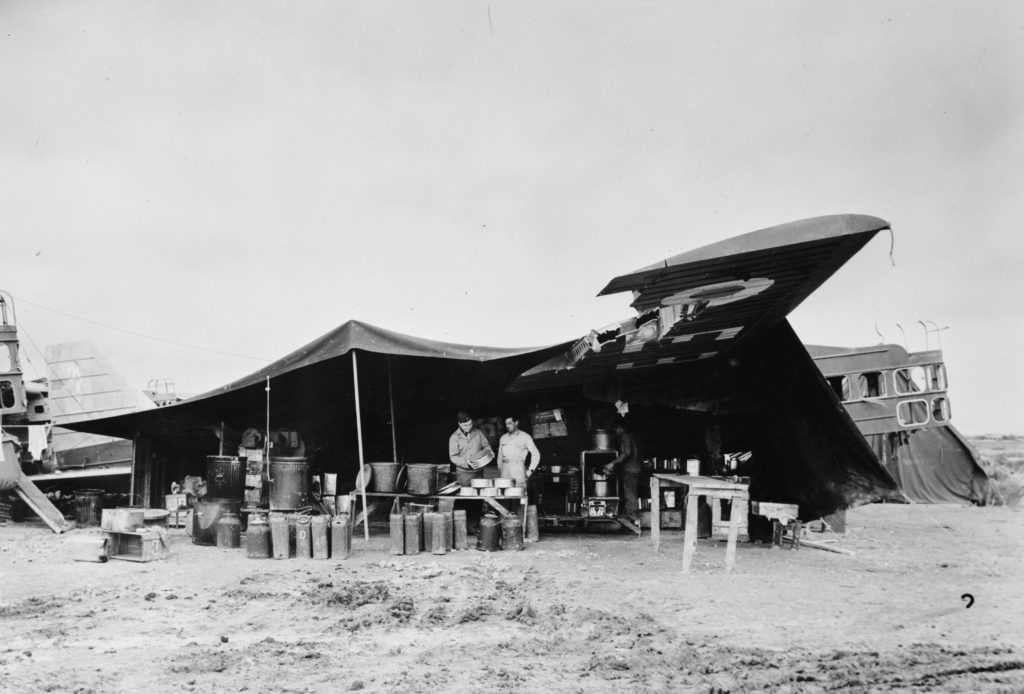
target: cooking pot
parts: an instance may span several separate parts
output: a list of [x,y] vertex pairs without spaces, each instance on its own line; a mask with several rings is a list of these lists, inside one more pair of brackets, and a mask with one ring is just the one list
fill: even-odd
[[595,429],[592,436],[592,442],[594,450],[614,450],[613,439],[613,434],[607,430],[603,429]]
[[599,474],[596,473],[591,475],[591,482],[593,490],[593,496],[598,497],[611,497],[616,495],[616,480],[614,476]]

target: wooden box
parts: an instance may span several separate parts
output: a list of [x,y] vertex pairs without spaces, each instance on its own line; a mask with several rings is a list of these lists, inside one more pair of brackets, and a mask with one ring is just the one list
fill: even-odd
[[140,562],[147,562],[164,558],[168,552],[163,533],[155,530],[141,530],[133,532],[108,532],[109,542],[109,558]]
[[132,532],[144,527],[144,509],[130,508],[118,508],[114,509],[103,509],[101,519],[101,529],[106,531],[117,532]]

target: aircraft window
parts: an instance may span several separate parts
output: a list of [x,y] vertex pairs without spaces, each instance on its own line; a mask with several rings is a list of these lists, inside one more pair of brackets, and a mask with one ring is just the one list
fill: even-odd
[[943,364],[934,364],[928,366],[928,376],[929,378],[930,390],[944,390],[948,388],[946,377],[946,372]]
[[14,407],[16,403],[13,385],[12,385],[11,381],[0,381],[0,408],[5,409],[9,409]]
[[934,421],[941,422],[949,421],[950,417],[950,411],[948,399],[944,397],[940,397],[932,399],[932,417]]
[[885,395],[885,388],[882,372],[869,372],[858,375],[859,394],[861,398],[867,398],[880,397]]
[[908,400],[899,403],[897,410],[897,417],[900,425],[905,427],[925,425],[929,420],[929,406],[926,400]]
[[7,373],[14,371],[10,344],[4,343],[0,343],[0,372]]
[[925,368],[921,366],[897,369],[894,373],[894,382],[896,394],[905,394],[921,392],[928,390],[928,375]]
[[845,402],[851,399],[849,380],[846,376],[835,376],[826,378],[829,385],[841,401]]

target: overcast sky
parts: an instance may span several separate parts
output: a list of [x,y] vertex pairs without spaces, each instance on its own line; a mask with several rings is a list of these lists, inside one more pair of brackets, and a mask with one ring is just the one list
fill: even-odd
[[0,287],[15,295],[29,374],[45,375],[37,345],[87,339],[110,357],[134,385],[171,377],[181,392],[202,392],[255,370],[266,362],[163,343],[94,324],[98,323],[228,353],[273,360],[353,317],[418,336],[475,344],[519,346],[557,343],[631,314],[628,296],[594,297],[609,279],[676,253],[759,228],[817,215],[852,212],[883,216],[894,228],[893,266],[888,234],[880,235],[790,316],[804,342],[860,346],[885,340],[925,348],[924,319],[942,327],[954,422],[967,433],[1023,432],[1024,244],[1017,238],[1024,205],[1024,4],[1017,2],[397,2],[49,2],[0,0]]

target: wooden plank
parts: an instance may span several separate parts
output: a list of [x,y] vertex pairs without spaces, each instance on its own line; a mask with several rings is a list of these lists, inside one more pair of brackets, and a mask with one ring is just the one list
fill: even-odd
[[726,573],[730,573],[734,567],[739,526],[740,506],[740,502],[734,500],[730,512],[730,516],[726,556]]
[[378,506],[378,502],[373,502],[356,516],[356,518],[353,523],[353,526],[355,526],[362,522],[364,518],[368,519],[368,517]]
[[494,497],[477,497],[482,498],[485,502],[498,511],[499,515],[503,518],[509,515],[509,511],[503,507],[495,501]]
[[632,522],[627,519],[622,517],[614,519],[623,527],[633,532],[638,536],[642,535],[642,531],[640,526]]
[[[801,540],[800,545],[803,547],[810,547],[812,548],[850,556],[855,556],[853,551],[831,546],[820,542],[815,541]],[[792,542],[792,538],[783,538],[786,540]]]
[[682,563],[682,573],[687,573],[693,558],[696,549],[698,526],[698,504],[699,496],[690,492],[686,496],[686,511],[685,532]]
[[650,479],[651,501],[651,538],[654,550],[656,553],[660,551],[660,491],[661,486],[660,481],[656,475],[652,475]]
[[24,476],[21,476],[14,490],[26,505],[43,520],[46,525],[54,532],[59,534],[70,530],[73,526],[67,521],[59,511],[31,480]]

